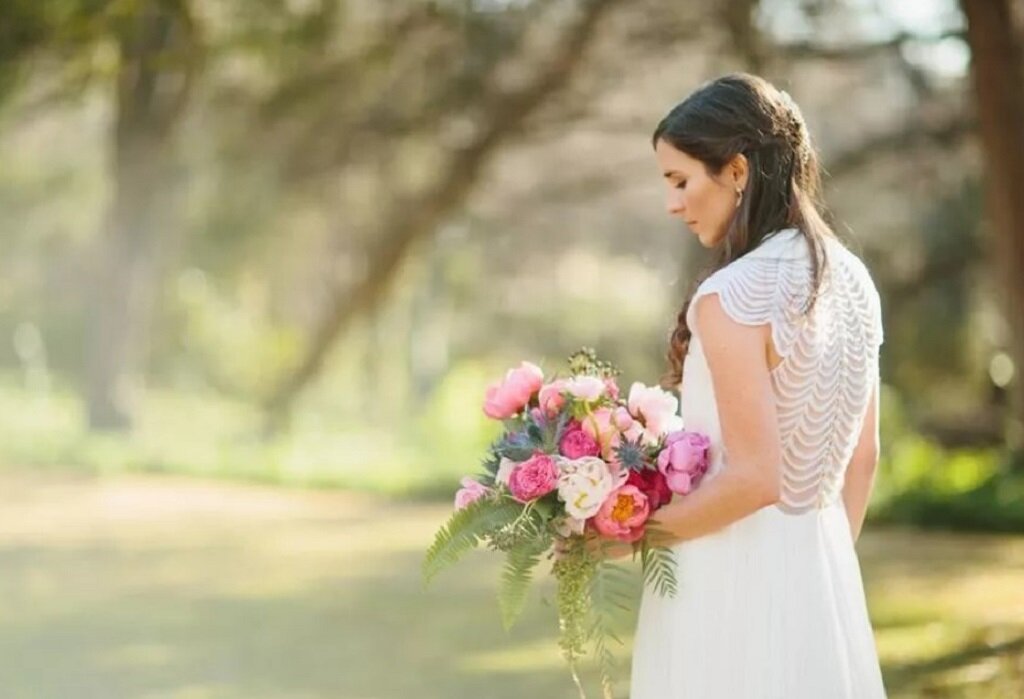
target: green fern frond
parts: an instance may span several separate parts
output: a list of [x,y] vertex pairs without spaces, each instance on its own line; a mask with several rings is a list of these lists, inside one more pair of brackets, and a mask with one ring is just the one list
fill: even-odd
[[504,499],[496,501],[491,498],[482,498],[455,512],[436,534],[434,541],[427,551],[423,563],[424,582],[429,582],[440,570],[453,564],[466,553],[474,548],[483,538],[515,521],[522,511],[522,505],[512,500]]
[[670,548],[663,546],[655,546],[645,539],[641,548],[641,556],[644,584],[650,586],[661,596],[675,597],[678,589],[677,568],[674,553]]
[[594,643],[594,653],[604,697],[611,697],[617,668],[617,662],[608,642],[613,641],[624,647],[623,641],[614,633],[615,609],[630,611],[630,589],[628,571],[610,561],[604,560],[597,564],[591,582],[589,593],[591,606],[590,613],[591,622],[587,638]]
[[506,631],[512,628],[522,612],[526,600],[527,592],[532,581],[534,568],[539,564],[542,552],[538,552],[527,547],[523,546],[508,552],[505,566],[502,575],[498,593],[498,599],[503,625]]

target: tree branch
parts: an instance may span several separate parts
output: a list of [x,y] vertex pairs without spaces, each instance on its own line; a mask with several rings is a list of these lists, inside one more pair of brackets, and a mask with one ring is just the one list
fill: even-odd
[[567,82],[579,65],[583,54],[595,35],[599,22],[613,4],[613,0],[590,0],[584,3],[579,17],[555,44],[554,53],[528,80],[514,89],[502,90],[495,88],[483,98],[479,130],[465,147],[453,152],[443,170],[434,180],[435,186],[390,204],[368,258],[367,273],[353,288],[336,288],[326,313],[314,333],[306,354],[295,370],[284,378],[265,404],[271,429],[278,427],[298,393],[320,372],[332,346],[354,318],[376,306],[411,247],[419,240],[433,232],[441,221],[466,198],[480,171],[502,142],[518,131],[522,124],[548,96]]
[[875,42],[830,46],[810,41],[777,44],[777,50],[784,58],[797,60],[804,59],[811,59],[842,62],[867,58],[899,52],[905,44],[916,41],[934,43],[950,38],[966,39],[966,35],[963,29],[951,29],[932,35],[923,35],[902,31],[885,40]]

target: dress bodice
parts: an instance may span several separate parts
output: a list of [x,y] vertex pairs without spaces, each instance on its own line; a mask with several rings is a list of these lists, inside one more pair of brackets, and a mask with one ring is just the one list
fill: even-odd
[[776,232],[753,250],[716,271],[697,287],[686,318],[692,333],[681,386],[681,413],[685,429],[703,431],[712,438],[710,478],[727,463],[712,382],[694,317],[696,302],[702,295],[718,293],[724,311],[734,321],[747,325],[770,324],[772,341],[782,362],[769,372],[776,403],[781,443],[782,494],[778,508],[788,512],[801,512],[835,503],[841,496],[846,466],[855,448],[879,372],[879,347],[883,340],[880,297],[863,262],[834,237],[826,240],[822,285],[811,313],[803,313],[812,292],[813,268],[810,244],[796,228]]

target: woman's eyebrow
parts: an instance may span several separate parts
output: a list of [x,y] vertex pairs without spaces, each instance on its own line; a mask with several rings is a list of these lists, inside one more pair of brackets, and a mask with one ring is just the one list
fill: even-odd
[[684,175],[678,171],[671,170],[663,172],[664,178],[675,177],[683,177]]

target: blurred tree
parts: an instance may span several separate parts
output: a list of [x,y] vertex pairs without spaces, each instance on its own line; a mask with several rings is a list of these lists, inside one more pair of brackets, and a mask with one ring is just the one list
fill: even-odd
[[1016,370],[1011,390],[1009,438],[1014,449],[1024,451],[1024,190],[1024,65],[1022,61],[1021,36],[1016,25],[1011,0],[960,0],[967,23],[967,35],[972,54],[972,70],[980,137],[986,164],[985,183],[991,226],[993,266],[1001,277],[1003,309],[1008,331],[1006,341]]
[[[266,404],[271,426],[281,423],[298,393],[318,374],[333,343],[357,315],[373,310],[411,245],[435,230],[445,217],[463,202],[483,166],[495,152],[547,98],[570,79],[605,13],[614,4],[608,0],[580,0],[570,20],[562,20],[556,36],[552,36],[550,19],[539,11],[566,12],[565,2],[529,2],[530,12],[517,34],[503,42],[509,48],[493,56],[491,46],[483,46],[483,55],[466,59],[479,62],[468,75],[458,72],[451,83],[435,82],[426,113],[411,111],[392,113],[386,108],[394,101],[387,83],[375,107],[364,115],[387,124],[411,119],[417,130],[443,116],[450,121],[462,121],[457,144],[438,156],[441,160],[429,181],[401,192],[388,205],[367,246],[365,273],[353,286],[342,280],[335,290],[299,364],[284,377]],[[338,152],[338,145],[326,149],[320,144],[320,151]],[[476,12],[471,3],[467,6],[472,20]],[[538,59],[538,41],[544,50]]]
[[106,87],[108,76],[96,49],[112,45],[118,57],[113,77],[114,120],[110,135],[110,165],[114,193],[92,271],[85,360],[87,417],[91,428],[124,429],[131,425],[130,384],[141,379],[148,332],[162,276],[161,258],[172,236],[181,233],[176,192],[181,177],[174,154],[174,139],[190,96],[200,55],[197,27],[185,0],[144,0],[128,3],[105,0],[65,0],[47,3],[15,0],[0,5],[0,99],[15,88],[34,62],[49,60],[52,86],[43,101],[63,99],[90,82]]
[[92,296],[92,322],[88,325],[86,385],[87,417],[92,429],[125,429],[131,427],[133,382],[142,381],[147,340],[155,304],[165,273],[163,260],[175,236],[181,235],[180,194],[182,175],[176,153],[176,135],[190,98],[200,55],[198,31],[185,0],[141,0],[110,23],[118,51],[111,166],[114,191],[96,262]]

